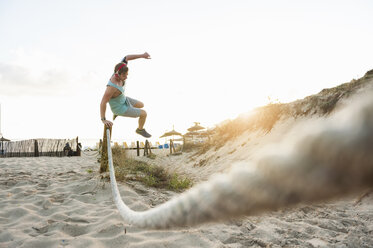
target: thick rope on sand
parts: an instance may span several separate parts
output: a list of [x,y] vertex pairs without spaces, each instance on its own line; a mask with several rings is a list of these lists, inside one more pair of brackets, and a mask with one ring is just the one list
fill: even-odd
[[330,120],[326,120],[320,125],[309,125],[300,132],[290,145],[280,146],[277,153],[265,155],[258,162],[236,168],[228,174],[216,176],[209,181],[199,185],[171,200],[152,209],[142,212],[135,212],[125,205],[120,196],[115,177],[110,144],[110,132],[107,130],[109,163],[111,185],[115,203],[122,217],[127,223],[146,228],[169,228],[179,226],[189,226],[209,222],[225,220],[234,217],[258,214],[262,212],[275,210],[283,207],[293,206],[298,203],[311,203],[333,198],[363,190],[373,185],[373,93],[367,97],[348,107]]

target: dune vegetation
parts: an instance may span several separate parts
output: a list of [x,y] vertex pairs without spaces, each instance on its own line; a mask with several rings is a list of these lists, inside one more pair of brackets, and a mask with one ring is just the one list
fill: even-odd
[[191,187],[192,185],[192,181],[186,177],[180,175],[175,172],[171,173],[163,167],[156,165],[137,160],[128,156],[128,151],[122,148],[118,147],[112,147],[113,160],[113,164],[115,168],[115,176],[118,181],[138,181],[143,183],[147,186],[152,187],[169,189],[175,191],[182,191]]
[[[347,83],[342,84],[338,86],[321,90],[319,93],[306,97],[303,99],[288,103],[270,102],[268,105],[259,107],[255,109],[248,115],[241,115],[233,120],[227,120],[218,125],[210,131],[211,133],[209,140],[202,145],[197,145],[193,148],[197,148],[196,154],[202,154],[212,148],[218,149],[224,145],[228,140],[233,140],[242,134],[247,131],[256,131],[261,130],[267,133],[270,132],[278,121],[287,119],[288,117],[296,118],[304,116],[317,115],[319,116],[328,115],[333,112],[338,102],[348,98],[369,85],[372,84],[373,74],[373,70],[369,70],[361,79],[354,79]],[[193,145],[189,145],[188,149],[192,149]]]

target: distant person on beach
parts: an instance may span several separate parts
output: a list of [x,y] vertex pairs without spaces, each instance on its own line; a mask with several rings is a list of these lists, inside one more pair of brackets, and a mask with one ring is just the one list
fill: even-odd
[[122,62],[116,65],[114,69],[114,73],[111,77],[109,81],[101,102],[100,107],[101,120],[106,126],[110,127],[114,124],[111,121],[107,120],[105,116],[107,103],[109,102],[110,107],[114,115],[113,120],[118,116],[137,118],[139,117],[138,124],[138,128],[136,129],[136,133],[141,135],[146,138],[152,137],[144,128],[144,126],[146,119],[147,115],[146,111],[142,109],[144,105],[141,101],[125,96],[125,85],[128,74],[128,61],[141,58],[148,59],[152,57],[146,52],[142,54],[132,55],[128,55],[123,58]]
[[66,143],[64,148],[63,150],[65,154],[65,156],[68,156],[69,157],[73,155],[73,152],[71,148],[69,143]]

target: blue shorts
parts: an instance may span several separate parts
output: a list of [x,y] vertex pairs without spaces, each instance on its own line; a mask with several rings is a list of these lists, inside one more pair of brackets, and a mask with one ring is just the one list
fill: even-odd
[[137,105],[135,104],[139,102],[139,101],[135,99],[128,97],[126,97],[126,100],[128,104],[128,109],[122,114],[119,116],[131,117],[135,118],[139,117],[141,113],[141,110],[142,109],[133,107],[133,105]]

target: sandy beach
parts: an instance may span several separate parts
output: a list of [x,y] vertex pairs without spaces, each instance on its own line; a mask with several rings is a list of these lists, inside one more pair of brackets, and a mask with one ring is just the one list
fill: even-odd
[[[137,228],[124,223],[113,202],[110,182],[98,173],[99,167],[96,157],[86,153],[79,157],[70,157],[56,158],[50,157],[28,158],[8,158],[0,160],[0,247],[153,247],[373,247],[373,194],[363,198],[361,202],[357,202],[359,195],[322,204],[298,206],[294,209],[285,209],[256,216],[251,216],[222,223],[211,223],[196,227],[165,230],[150,230]],[[256,134],[244,145],[252,148],[251,153],[233,152],[221,159],[218,154],[208,160],[212,163],[202,167],[194,165],[200,160],[212,156],[209,152],[191,160],[191,154],[185,153],[179,156],[167,156],[167,150],[159,151],[156,160],[147,159],[149,163],[161,163],[169,169],[174,165],[174,170],[192,177],[195,183],[206,180],[213,171],[225,171],[227,162],[240,161],[254,157],[256,146],[278,139],[278,134],[288,127],[286,123],[282,123],[272,135]],[[119,189],[125,203],[133,210],[140,211],[154,207],[179,194],[171,191],[145,187],[137,182],[119,183]],[[235,146],[228,144],[221,152]],[[138,159],[147,160],[142,157]]]

